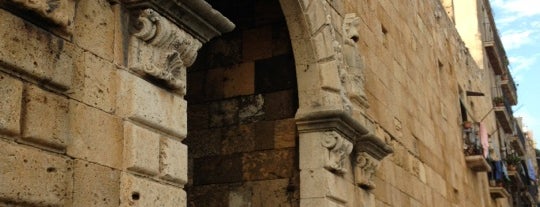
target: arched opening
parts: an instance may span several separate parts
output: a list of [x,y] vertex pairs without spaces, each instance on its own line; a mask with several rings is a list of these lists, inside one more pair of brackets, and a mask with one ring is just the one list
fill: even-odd
[[235,30],[205,44],[199,53],[196,63],[189,69],[187,74],[188,88],[186,98],[188,102],[188,136],[185,141],[189,149],[189,182],[186,186],[188,197],[187,205],[192,207],[227,206],[299,206],[299,186],[297,134],[294,116],[298,108],[298,96],[295,60],[286,22],[278,0],[239,0],[219,1],[207,1],[217,10],[236,24]]

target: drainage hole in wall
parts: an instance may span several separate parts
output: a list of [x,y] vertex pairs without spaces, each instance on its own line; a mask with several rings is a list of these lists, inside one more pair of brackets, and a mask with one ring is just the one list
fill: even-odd
[[55,172],[56,172],[56,168],[52,167],[49,167],[45,170],[50,173]]
[[132,200],[139,200],[140,199],[140,195],[139,192],[132,192],[132,196],[131,194]]

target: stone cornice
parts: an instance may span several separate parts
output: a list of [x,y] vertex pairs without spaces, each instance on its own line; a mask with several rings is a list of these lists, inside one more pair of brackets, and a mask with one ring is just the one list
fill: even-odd
[[123,0],[122,2],[130,9],[145,9],[149,8],[156,11],[177,25],[185,30],[203,43],[207,42],[214,37],[233,30],[235,26],[230,20],[225,17],[218,11],[212,8],[208,3],[203,0]]
[[341,133],[348,139],[352,142],[355,142],[356,139],[363,135],[368,134],[367,128],[363,126],[355,120],[349,114],[342,110],[336,109],[330,109],[326,110],[322,110],[303,112],[299,111],[296,115],[296,120],[299,133],[300,132],[318,131],[331,130],[335,130]]

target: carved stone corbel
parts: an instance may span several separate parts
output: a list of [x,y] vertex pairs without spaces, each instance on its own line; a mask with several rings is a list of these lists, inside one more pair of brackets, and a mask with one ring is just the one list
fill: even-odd
[[148,75],[163,81],[171,88],[177,90],[180,95],[185,95],[186,89],[186,68],[192,65],[196,58],[197,52],[202,45],[202,43],[151,9],[145,9],[137,12],[133,20],[131,31],[132,35],[137,38],[132,38],[131,42],[133,46],[137,45],[137,47],[132,47],[129,59],[129,64],[130,69],[143,75]]
[[328,170],[335,173],[342,174],[347,172],[347,171],[344,165],[346,159],[352,151],[353,147],[352,143],[344,138],[338,133],[333,131],[325,132],[323,138],[322,145],[328,149],[328,153],[327,160],[324,167]]
[[146,78],[164,83],[169,88],[175,91],[182,96],[186,94],[186,68],[193,64],[202,45],[214,37],[230,31],[236,26],[203,0],[123,0],[122,3],[131,11],[128,62],[128,68]]
[[355,143],[355,149],[354,176],[356,185],[364,189],[369,190],[373,189],[376,187],[372,180],[372,178],[379,166],[380,161],[385,157],[392,153],[394,151],[389,146],[378,138],[371,134],[367,134],[359,138]]

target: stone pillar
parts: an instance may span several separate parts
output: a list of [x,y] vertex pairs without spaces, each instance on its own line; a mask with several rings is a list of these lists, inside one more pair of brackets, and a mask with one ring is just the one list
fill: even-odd
[[[129,12],[128,35],[126,64],[128,71],[123,71],[120,75],[120,91],[118,101],[124,102],[116,108],[124,119],[124,154],[123,167],[127,170],[121,174],[120,194],[121,205],[126,204],[140,206],[185,206],[186,196],[183,186],[187,183],[187,146],[180,142],[187,136],[187,104],[183,97],[186,93],[186,68],[192,65],[202,44],[216,36],[233,29],[234,25],[204,1],[179,1],[151,0],[143,1],[128,0],[123,1]],[[137,176],[144,176],[152,179],[142,179]]]
[[32,1],[6,0],[0,2],[0,109],[0,200],[1,206],[186,206],[186,198],[183,187],[187,180],[187,146],[181,143],[187,133],[187,104],[184,98],[186,86],[186,69],[194,62],[199,48],[211,38],[233,29],[234,25],[203,0],[154,0],[134,1],[96,0],[88,1],[62,0],[36,0]]

